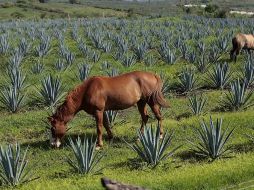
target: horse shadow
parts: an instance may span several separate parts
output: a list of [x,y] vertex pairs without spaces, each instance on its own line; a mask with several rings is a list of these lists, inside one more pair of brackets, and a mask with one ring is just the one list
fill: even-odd
[[50,144],[49,140],[39,140],[41,141],[30,142],[26,142],[21,144],[22,146],[31,148],[36,149],[41,149],[47,151],[52,149],[50,145]]

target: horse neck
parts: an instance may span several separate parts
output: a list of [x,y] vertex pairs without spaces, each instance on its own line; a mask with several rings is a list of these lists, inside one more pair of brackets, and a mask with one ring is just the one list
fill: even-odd
[[56,115],[57,118],[65,123],[69,122],[75,115],[79,110],[79,107],[75,106],[73,106],[70,102],[66,100],[58,109],[55,115]]

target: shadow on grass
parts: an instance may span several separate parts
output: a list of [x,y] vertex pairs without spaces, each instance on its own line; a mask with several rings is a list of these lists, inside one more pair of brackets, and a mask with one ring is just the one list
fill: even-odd
[[233,152],[242,153],[254,152],[254,142],[250,140],[249,141],[241,144],[237,144],[232,146],[231,149]]
[[27,147],[27,146],[35,149],[50,150],[53,148],[50,146],[49,140],[38,140],[40,141],[32,142],[27,142],[22,144],[22,146]]
[[188,150],[189,151],[185,151],[178,153],[177,152],[174,156],[179,158],[183,161],[187,161],[191,163],[202,162],[207,162],[207,158],[197,155],[194,151]]
[[115,168],[121,168],[126,167],[130,169],[128,170],[142,170],[147,169],[149,168],[148,164],[138,157],[134,157],[136,158],[129,158],[125,161],[124,161],[117,163],[111,164],[110,167]]
[[177,115],[175,119],[178,121],[179,121],[184,118],[188,118],[192,116],[193,115],[189,112],[184,112],[186,113],[183,113],[179,115]]

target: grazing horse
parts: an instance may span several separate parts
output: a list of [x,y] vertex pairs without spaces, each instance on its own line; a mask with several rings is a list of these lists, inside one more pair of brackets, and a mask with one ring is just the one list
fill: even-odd
[[66,125],[75,115],[77,113],[82,110],[95,117],[97,128],[97,149],[103,146],[102,135],[102,129],[104,125],[107,132],[109,139],[114,138],[105,115],[105,110],[121,110],[126,109],[136,104],[137,104],[142,120],[141,129],[142,131],[148,120],[148,116],[146,104],[150,106],[157,120],[160,127],[161,138],[163,134],[162,121],[162,117],[160,111],[160,107],[169,107],[163,96],[161,91],[162,87],[162,81],[157,75],[147,72],[136,71],[113,77],[98,76],[92,77],[86,80],[69,93],[62,105],[58,107],[56,111],[52,116],[48,118],[52,126],[51,129],[51,145],[57,147],[61,145],[61,140],[64,136],[66,132]]
[[254,35],[250,34],[245,34],[239,33],[232,39],[232,43],[233,47],[231,51],[230,52],[230,59],[235,61],[236,63],[237,57],[242,49],[246,49],[250,54],[250,50],[254,50]]

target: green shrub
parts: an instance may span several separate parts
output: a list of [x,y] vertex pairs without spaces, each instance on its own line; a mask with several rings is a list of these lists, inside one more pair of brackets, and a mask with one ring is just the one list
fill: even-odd
[[209,13],[213,13],[217,11],[219,7],[217,7],[219,6],[214,4],[210,4],[205,7],[205,11]]

